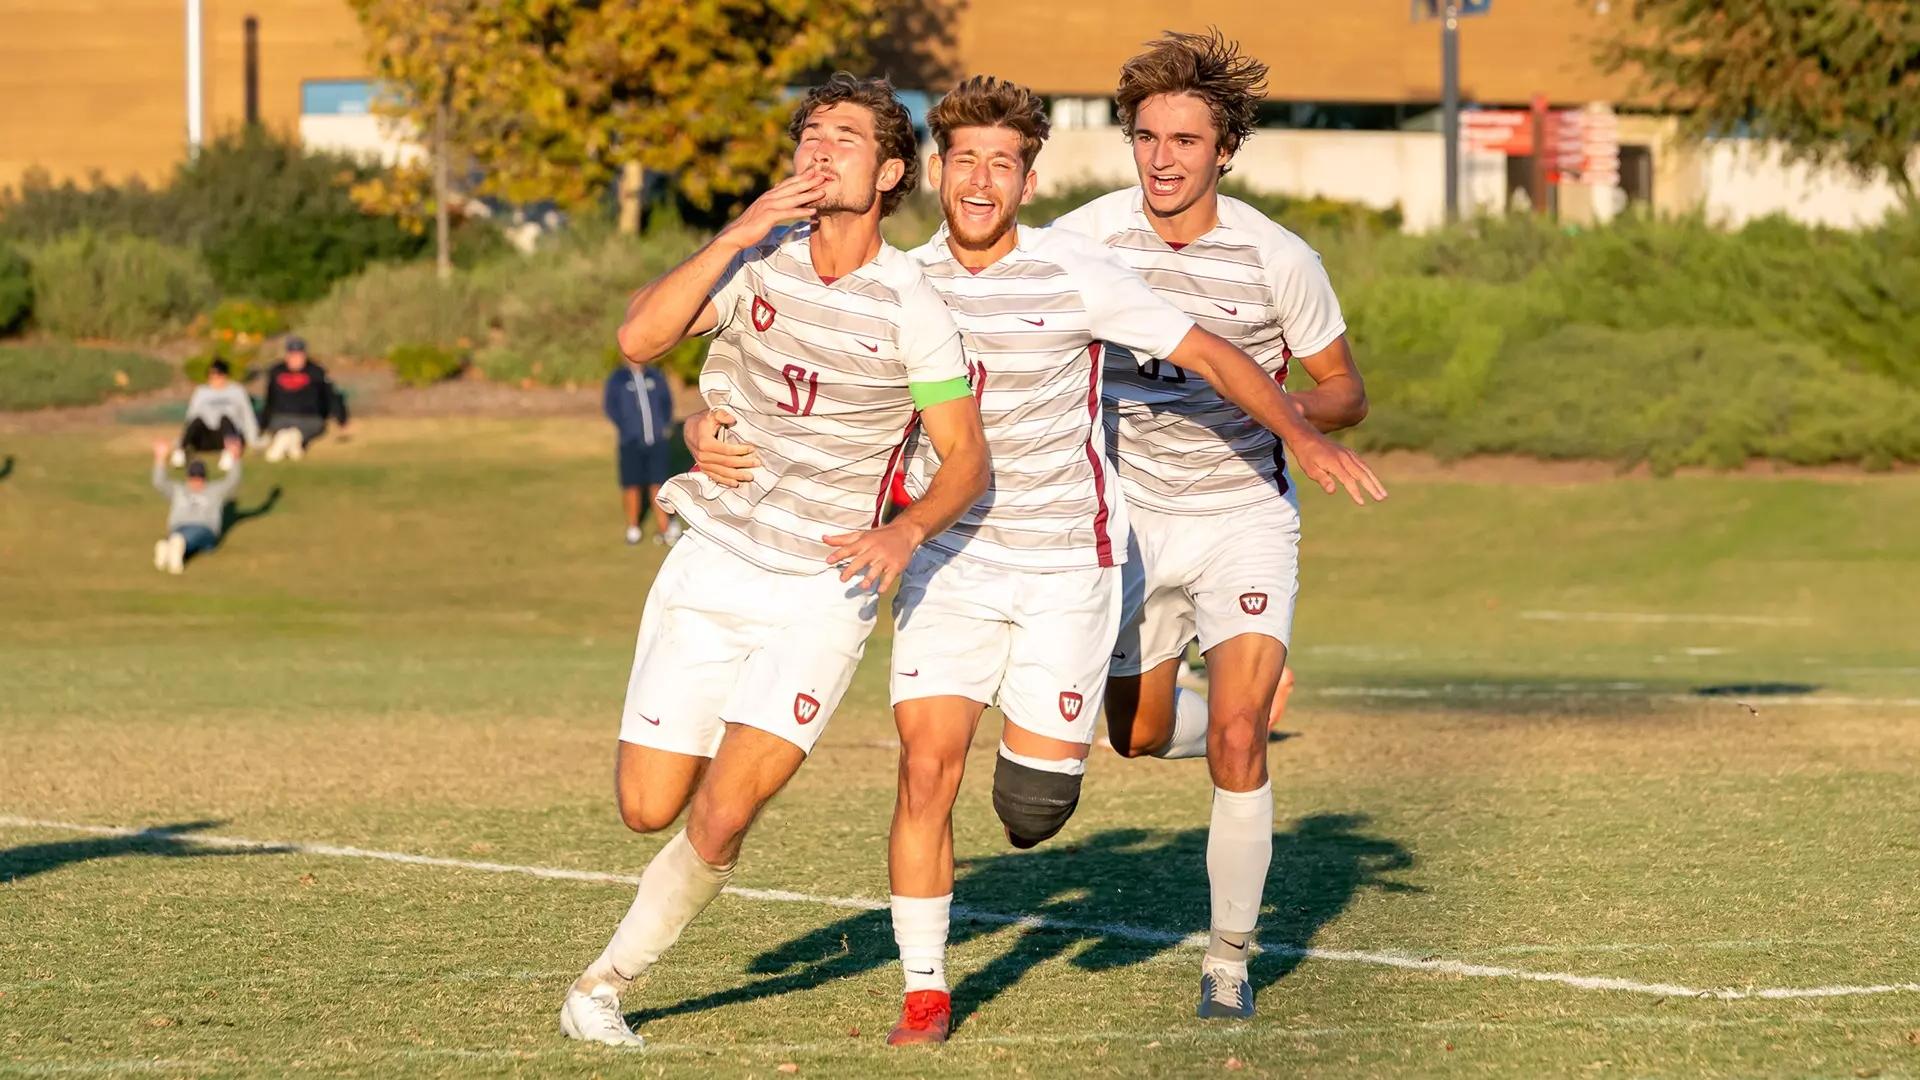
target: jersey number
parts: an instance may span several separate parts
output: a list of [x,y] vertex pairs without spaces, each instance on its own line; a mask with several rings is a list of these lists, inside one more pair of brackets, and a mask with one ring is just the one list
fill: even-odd
[[1188,381],[1186,371],[1180,366],[1155,358],[1136,366],[1142,377],[1170,383],[1184,383]]
[[[809,371],[797,365],[789,364],[782,369],[790,394],[790,402],[784,403],[776,402],[776,406],[783,412],[802,416],[811,415],[817,395],[818,383],[818,373]],[[803,404],[801,394],[803,385],[805,389],[805,399]]]

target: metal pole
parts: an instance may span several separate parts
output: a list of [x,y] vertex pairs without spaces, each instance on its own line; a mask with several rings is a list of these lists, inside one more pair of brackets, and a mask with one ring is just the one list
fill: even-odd
[[1444,9],[1442,35],[1443,134],[1445,162],[1445,219],[1448,224],[1456,223],[1460,216],[1459,182],[1460,172],[1458,0],[1448,0]]
[[244,81],[245,123],[250,127],[260,124],[259,105],[259,57],[258,36],[259,20],[250,14],[243,20],[244,42]]
[[186,104],[187,138],[189,157],[196,156],[203,140],[203,115],[202,5],[201,0],[186,0],[185,8],[186,20],[185,34],[186,68]]

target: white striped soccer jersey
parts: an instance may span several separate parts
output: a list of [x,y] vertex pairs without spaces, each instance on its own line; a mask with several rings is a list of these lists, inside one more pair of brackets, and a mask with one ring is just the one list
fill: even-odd
[[[1193,317],[1199,325],[1236,345],[1277,378],[1284,379],[1289,358],[1320,352],[1346,331],[1339,304],[1318,255],[1305,242],[1240,200],[1220,196],[1217,225],[1203,236],[1176,249],[1155,233],[1143,210],[1143,193],[1137,187],[1105,195],[1058,219],[1052,227],[1081,233],[1108,247],[1159,295]],[[1134,504],[1173,514],[1210,514],[1254,504],[1287,489],[1283,466],[1276,461],[1274,436],[1208,384],[1149,350],[1112,348],[1106,358],[1107,423],[1123,494]]]
[[684,519],[688,527],[751,563],[782,573],[813,574],[830,570],[823,537],[879,525],[890,476],[899,465],[916,412],[909,385],[961,379],[968,374],[959,334],[950,314],[913,259],[884,243],[875,258],[846,276],[824,282],[814,270],[808,247],[811,224],[803,223],[776,231],[732,262],[710,296],[718,314],[715,337],[699,381],[707,405],[727,408],[738,420],[731,435],[752,445],[762,462],[749,483],[729,490],[696,473],[675,477],[664,486],[660,503]]
[[[1118,565],[1125,558],[1127,534],[1124,503],[1116,497],[1101,414],[1101,349],[1116,344],[1149,354],[1171,353],[1195,325],[1192,319],[1158,296],[1108,251],[1078,234],[1038,228],[1019,228],[1015,250],[974,274],[953,258],[944,228],[912,253],[960,326],[992,462],[988,493],[950,530],[928,541],[929,547],[1014,570],[1060,571]],[[937,466],[937,455],[922,440],[908,461],[908,491],[918,498]]]

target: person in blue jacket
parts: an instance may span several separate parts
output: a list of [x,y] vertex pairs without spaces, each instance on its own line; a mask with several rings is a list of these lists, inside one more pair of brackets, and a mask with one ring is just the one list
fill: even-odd
[[664,374],[654,367],[620,363],[609,376],[604,388],[603,410],[618,432],[618,472],[626,518],[625,540],[629,545],[640,543],[643,488],[646,503],[651,505],[658,529],[654,542],[671,545],[678,532],[657,500],[661,486],[670,474],[669,454],[673,413],[671,394]]

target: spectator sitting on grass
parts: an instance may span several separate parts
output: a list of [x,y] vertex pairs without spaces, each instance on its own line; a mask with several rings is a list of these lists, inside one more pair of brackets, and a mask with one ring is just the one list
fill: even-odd
[[329,418],[336,421],[343,435],[348,427],[346,403],[331,382],[324,368],[309,358],[304,340],[298,337],[287,339],[285,358],[267,371],[266,393],[260,424],[267,437],[265,456],[270,463],[286,458],[302,459],[306,446],[325,431]]
[[188,464],[185,482],[172,480],[167,473],[168,445],[162,441],[155,444],[152,480],[155,489],[169,498],[168,535],[156,543],[154,549],[154,568],[174,574],[182,574],[187,558],[216,547],[222,530],[225,504],[241,477],[238,438],[228,440],[221,461],[230,463],[219,481],[209,484],[205,462],[197,458]]
[[232,467],[243,447],[259,442],[259,432],[252,401],[243,388],[229,378],[230,367],[224,360],[215,359],[209,366],[206,384],[193,390],[188,402],[185,428],[171,455],[172,465],[185,465],[187,452],[221,450],[220,466],[224,471]]

